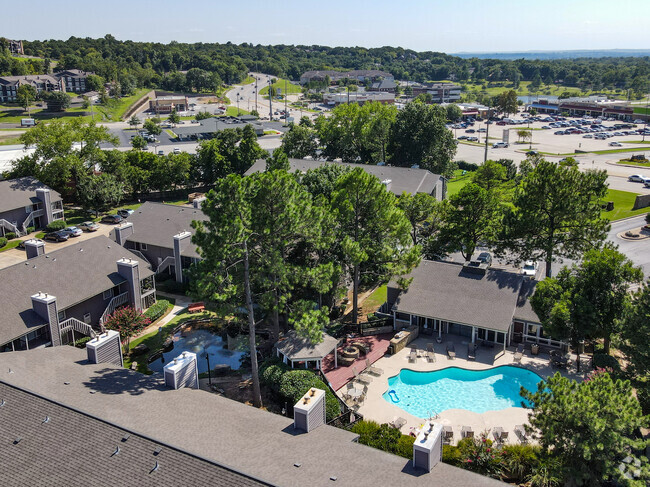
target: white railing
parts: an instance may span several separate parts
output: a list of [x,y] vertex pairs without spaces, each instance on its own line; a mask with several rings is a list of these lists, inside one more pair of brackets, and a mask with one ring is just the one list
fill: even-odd
[[38,217],[43,215],[44,214],[44,210],[40,209],[42,210],[38,210],[32,211],[22,224],[22,230],[24,234],[28,234],[27,229],[33,221],[35,217]]
[[138,250],[132,249],[127,249],[131,252],[135,254],[143,260],[151,267],[152,265],[144,255],[143,253]]
[[60,323],[59,324],[60,332],[63,333],[68,331],[72,329],[78,332],[91,337],[95,337],[96,333],[93,329],[91,325],[88,324],[75,318],[70,318]]
[[18,236],[20,236],[21,232],[20,231],[16,226],[16,225],[4,219],[0,219],[0,225],[14,233]]
[[128,302],[128,293],[126,292],[116,296],[112,298],[99,320],[99,324],[103,331],[105,321],[109,315],[113,313],[116,308]]
[[167,269],[170,265],[175,265],[175,260],[173,256],[167,256],[158,266],[156,270],[156,274],[162,272]]

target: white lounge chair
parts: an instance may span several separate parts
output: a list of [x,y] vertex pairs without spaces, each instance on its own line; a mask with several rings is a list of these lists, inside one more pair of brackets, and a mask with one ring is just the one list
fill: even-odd
[[366,364],[366,368],[364,372],[367,372],[374,375],[379,376],[383,374],[383,370],[375,366],[371,365],[371,364],[368,358],[366,358],[365,361]]
[[528,443],[528,436],[524,426],[522,425],[516,425],[514,428],[515,435],[517,436],[522,444],[524,444]]
[[372,382],[372,378],[366,374],[364,373],[359,374],[356,370],[355,367],[351,367],[356,380],[362,383],[367,384],[368,384]]
[[400,417],[397,417],[388,424],[396,429],[400,430],[407,422],[404,418]]
[[471,426],[463,426],[461,430],[461,437],[464,438],[473,438],[474,434],[473,430]]

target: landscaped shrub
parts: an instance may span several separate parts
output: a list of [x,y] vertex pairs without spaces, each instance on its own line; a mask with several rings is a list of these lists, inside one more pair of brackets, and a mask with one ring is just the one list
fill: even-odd
[[33,233],[35,231],[35,227],[33,226],[29,226],[31,227],[27,227],[27,233]]
[[505,452],[504,457],[505,466],[504,473],[510,481],[518,483],[524,482],[532,473],[539,463],[539,455],[542,449],[538,446],[526,445],[506,445],[501,449]]
[[6,234],[5,232],[5,237],[7,240],[11,240],[16,238],[16,234],[13,232],[7,232]]
[[74,346],[78,348],[82,348],[82,349],[86,347],[86,343],[91,340],[91,337],[84,337],[77,340],[73,343]]
[[283,374],[289,370],[287,366],[278,359],[265,362],[260,368],[260,378],[262,382],[276,392],[279,392],[280,381]]
[[474,163],[470,163],[466,161],[462,160],[458,160],[460,161],[455,161],[455,163],[458,167],[458,169],[468,171],[475,171],[478,169],[478,165]]
[[151,322],[154,322],[162,316],[166,311],[171,302],[161,299],[160,299],[146,310],[144,314]]
[[283,374],[280,381],[279,393],[294,404],[312,387],[324,390],[326,391],[326,416],[328,421],[337,417],[340,413],[340,405],[335,395],[313,372],[306,370],[290,370]]
[[50,232],[61,230],[65,228],[67,226],[65,221],[63,220],[56,220],[47,225],[46,229],[49,233]]
[[457,447],[452,445],[443,445],[442,460],[445,463],[456,466],[460,466],[461,460],[461,456],[459,451]]
[[2,248],[6,246],[8,241],[5,237],[0,237],[0,248]]
[[596,353],[593,357],[593,364],[594,368],[604,368],[602,369],[610,368],[614,374],[620,372],[620,365],[617,359],[610,355],[603,353]]
[[387,424],[379,424],[374,421],[369,421],[363,420],[354,424],[351,431],[359,435],[359,443],[407,458],[412,458],[413,452],[413,445],[415,438],[408,435],[404,435],[397,429]]
[[650,414],[650,390],[647,388],[639,388],[636,392],[638,400],[641,406],[643,414],[646,415]]
[[466,438],[459,441],[457,445],[460,455],[460,466],[464,468],[489,477],[500,478],[505,467],[505,456],[504,451],[493,447],[492,441],[488,439],[486,433],[482,433],[479,437]]

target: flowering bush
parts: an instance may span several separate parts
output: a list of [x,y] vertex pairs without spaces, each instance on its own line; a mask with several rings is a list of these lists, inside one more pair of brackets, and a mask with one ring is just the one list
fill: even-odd
[[138,311],[132,306],[127,306],[115,310],[106,320],[104,324],[105,328],[119,332],[121,340],[125,348],[125,352],[129,350],[131,338],[146,328],[152,322],[142,312]]
[[482,432],[479,437],[470,438],[466,438],[458,442],[458,448],[460,455],[460,463],[463,468],[494,478],[500,478],[504,470],[506,451],[502,449],[494,448],[492,442],[487,436],[487,432]]

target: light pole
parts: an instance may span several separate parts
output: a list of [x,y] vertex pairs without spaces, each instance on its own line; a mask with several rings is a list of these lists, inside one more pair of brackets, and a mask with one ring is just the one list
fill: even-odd
[[208,350],[204,348],[206,361],[207,361],[208,373],[209,383],[210,387],[212,385],[211,378],[211,370],[209,358],[209,353],[206,351]]
[[240,114],[240,110],[239,106],[240,96],[238,92],[237,97],[237,106],[238,111],[237,113],[239,117]]
[[488,111],[487,115],[486,128],[485,145],[484,154],[484,165],[487,160],[488,151],[489,129],[490,120],[491,116],[491,108],[492,107],[488,106]]
[[645,136],[647,129],[648,106],[648,103],[650,99],[648,94],[646,94],[646,107],[644,128],[642,136],[642,140],[644,143],[645,139]]
[[268,80],[269,90],[269,120],[271,121],[273,120],[272,101],[272,86],[271,79],[269,76]]

